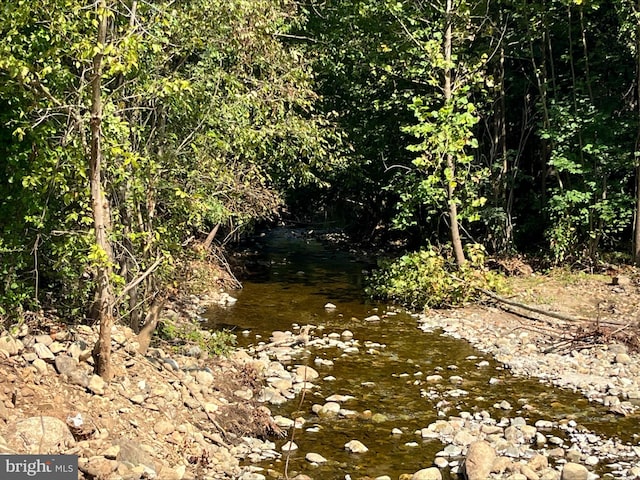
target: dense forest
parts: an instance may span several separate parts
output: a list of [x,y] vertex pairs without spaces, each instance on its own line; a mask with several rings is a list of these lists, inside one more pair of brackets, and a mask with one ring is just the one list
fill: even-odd
[[[535,254],[551,264],[597,265],[604,257],[637,263],[640,259],[640,144],[640,3],[630,1],[552,0],[520,1],[253,0],[93,0],[2,1],[0,21],[0,315],[9,320],[42,307],[70,321],[98,322],[105,333],[116,319],[137,329],[153,328],[157,311],[190,260],[280,216],[302,219],[321,215],[341,222],[359,241],[400,243],[407,251],[425,249],[410,261],[449,261],[458,268],[479,267],[485,255]],[[109,340],[97,347],[98,372],[108,377]]]

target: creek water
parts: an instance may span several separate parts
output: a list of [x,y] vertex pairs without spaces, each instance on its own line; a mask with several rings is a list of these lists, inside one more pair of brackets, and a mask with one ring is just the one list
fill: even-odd
[[[305,426],[294,431],[294,442],[300,447],[286,458],[265,462],[259,466],[283,474],[286,466],[289,479],[299,472],[318,479],[366,478],[387,475],[392,478],[432,466],[435,455],[444,446],[437,441],[421,439],[415,432],[438,419],[438,412],[445,412],[446,416],[485,410],[494,418],[523,416],[530,425],[539,419],[562,421],[571,419],[597,433],[622,438],[631,435],[626,422],[589,403],[583,396],[567,390],[552,388],[533,379],[515,378],[487,355],[474,349],[465,341],[419,330],[415,316],[389,306],[368,301],[363,292],[364,272],[373,266],[370,261],[321,242],[301,230],[278,228],[261,237],[245,264],[250,274],[243,279],[243,289],[233,293],[239,301],[230,308],[212,307],[207,313],[210,327],[231,329],[237,334],[239,346],[257,345],[276,330],[292,330],[294,325],[315,325],[315,336],[351,330],[360,345],[358,353],[345,354],[339,349],[308,350],[306,356],[295,358],[291,365],[309,365],[320,372],[315,389],[281,406],[270,407],[274,415],[306,418]],[[359,415],[347,418],[318,418],[311,410],[312,404],[324,404],[326,398],[334,394],[354,396],[342,407],[362,413],[369,410],[374,416]],[[344,443],[356,439],[370,449],[361,455],[345,452]],[[329,462],[316,466],[304,460],[309,451],[323,455]],[[434,385],[426,384],[425,376],[441,374],[444,381]],[[383,317],[380,322],[367,322],[363,319],[373,313]],[[317,366],[316,357],[333,361],[333,366]],[[453,376],[463,377],[462,384],[453,384],[448,380]],[[497,406],[505,400],[514,408],[507,411]],[[330,301],[338,307],[330,312],[323,307]],[[275,440],[279,449],[288,438]],[[454,392],[461,389],[469,393],[458,396]],[[391,435],[393,429],[401,430],[402,434]]]

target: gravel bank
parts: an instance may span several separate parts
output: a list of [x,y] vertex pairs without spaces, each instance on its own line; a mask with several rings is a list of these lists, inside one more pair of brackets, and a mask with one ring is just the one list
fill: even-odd
[[601,403],[617,414],[626,415],[636,412],[640,403],[640,355],[628,351],[626,346],[618,343],[592,344],[584,348],[564,342],[560,345],[557,338],[553,339],[543,333],[543,325],[534,321],[525,320],[494,308],[478,309],[425,314],[419,317],[420,328],[424,331],[442,330],[445,335],[466,340],[480,350],[492,355],[515,375],[539,378],[556,386],[573,389],[581,392],[591,401]]

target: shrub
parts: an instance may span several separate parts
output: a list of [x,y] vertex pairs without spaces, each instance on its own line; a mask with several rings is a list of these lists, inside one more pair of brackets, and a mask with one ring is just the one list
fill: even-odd
[[437,308],[457,306],[479,299],[481,293],[479,289],[498,290],[503,289],[503,278],[497,273],[490,271],[484,266],[485,256],[483,247],[475,243],[466,247],[466,254],[468,261],[463,267],[458,267],[450,253],[433,247],[406,254],[393,261],[386,260],[381,262],[380,267],[369,279],[368,294],[375,298],[390,300],[411,308]]
[[214,331],[202,330],[196,326],[188,323],[178,325],[169,321],[164,320],[159,326],[157,331],[159,338],[174,344],[178,352],[183,344],[195,344],[211,355],[226,355],[233,351],[237,339],[236,335],[227,330]]

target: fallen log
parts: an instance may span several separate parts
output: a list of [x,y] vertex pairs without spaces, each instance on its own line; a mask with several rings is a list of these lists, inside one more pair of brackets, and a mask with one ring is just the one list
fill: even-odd
[[610,320],[594,319],[578,316],[572,316],[560,313],[549,311],[509,299],[496,294],[488,290],[477,287],[478,290],[492,299],[504,304],[520,308],[524,310],[543,315],[568,322],[577,323],[581,322],[592,323],[598,325],[611,325],[625,328],[630,325],[627,323],[615,322]]

